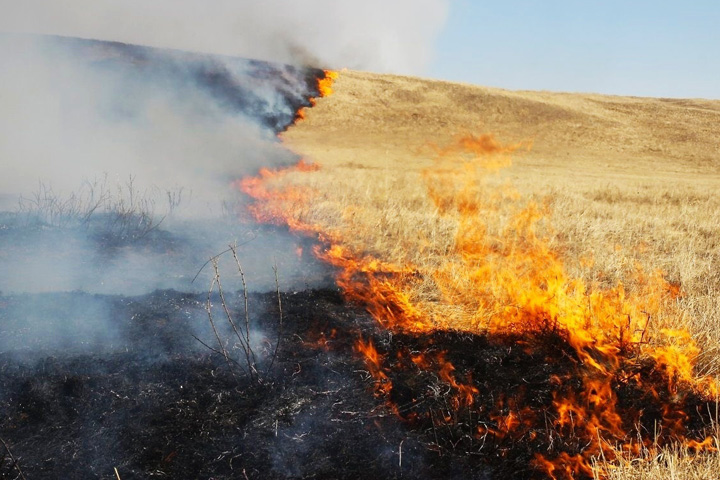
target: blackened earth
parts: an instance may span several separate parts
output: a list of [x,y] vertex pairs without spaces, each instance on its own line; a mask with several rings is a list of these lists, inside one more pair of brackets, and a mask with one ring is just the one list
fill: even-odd
[[[583,388],[574,374],[580,367],[572,350],[556,335],[535,339],[535,346],[520,338],[493,338],[456,332],[436,332],[424,335],[395,334],[379,328],[360,307],[346,304],[337,290],[323,289],[277,294],[250,294],[249,301],[251,344],[258,360],[258,379],[242,373],[248,365],[242,351],[232,347],[232,331],[217,312],[220,298],[212,297],[219,337],[228,345],[229,364],[223,357],[205,311],[208,294],[188,294],[167,290],[136,297],[91,295],[81,292],[0,296],[0,335],[14,341],[0,356],[0,437],[8,446],[26,478],[112,478],[116,467],[121,479],[148,478],[472,478],[483,479],[546,478],[531,465],[535,454],[581,453],[586,441],[571,434],[561,435],[546,424],[524,427],[507,436],[479,435],[478,428],[500,429],[499,416],[528,406],[535,414],[553,418],[552,393]],[[70,323],[74,307],[101,301],[114,326],[113,336],[93,338],[93,331],[59,346],[18,320],[20,311],[35,319],[47,315]],[[661,405],[673,401],[687,413],[687,432],[701,439],[709,406],[692,394],[654,400],[632,380],[613,385],[624,411],[644,410],[643,421],[649,425],[662,419]],[[455,379],[478,387],[471,407],[459,406],[453,400],[456,393],[435,368],[420,368],[408,359],[419,353],[453,362]],[[375,395],[377,383],[356,347],[359,338],[375,343],[392,386],[387,397]],[[232,317],[244,328],[243,293],[226,294]],[[660,390],[668,381],[649,364],[637,364],[641,376]],[[0,478],[16,478],[17,472],[7,450],[0,445]],[[559,387],[556,378],[567,379]]]
[[[487,469],[471,456],[439,455],[428,447],[426,435],[408,428],[373,393],[373,381],[353,347],[360,331],[371,336],[375,327],[365,313],[344,304],[336,290],[323,290],[281,294],[283,317],[278,355],[271,370],[267,371],[278,329],[279,309],[276,294],[251,295],[252,328],[266,332],[267,340],[255,350],[267,360],[260,361],[261,381],[255,382],[228,366],[223,358],[198,342],[193,335],[218,348],[204,326],[198,326],[207,296],[162,290],[142,297],[104,297],[118,328],[115,343],[104,352],[58,351],[46,356],[31,343],[0,355],[0,437],[6,442],[26,478],[111,478],[116,467],[122,479],[158,477],[177,478],[437,478],[486,478]],[[45,314],[67,315],[68,306],[98,295],[67,293],[0,297],[0,334],[20,336],[21,326],[6,314],[23,305],[56,305]],[[1,478],[15,478],[16,473],[5,451]],[[233,311],[243,316],[239,297]]]

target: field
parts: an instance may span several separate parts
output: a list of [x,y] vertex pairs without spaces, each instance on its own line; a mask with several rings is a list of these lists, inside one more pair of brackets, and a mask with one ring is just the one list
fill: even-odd
[[[502,271],[541,276],[550,272],[500,254],[499,272],[478,274],[466,269],[472,249],[458,250],[460,242],[487,242],[482,255],[491,255],[504,244],[519,250],[520,256],[545,252],[568,279],[580,281],[591,291],[622,288],[622,295],[641,297],[637,314],[648,315],[644,328],[652,332],[650,343],[692,344],[688,337],[662,338],[663,332],[688,332],[699,347],[685,352],[697,377],[713,378],[720,373],[719,293],[720,157],[717,141],[720,122],[720,101],[641,98],[546,92],[518,92],[410,78],[343,71],[333,86],[334,93],[305,113],[305,119],[282,134],[284,144],[320,168],[285,172],[266,178],[274,199],[259,207],[258,216],[316,236],[334,247],[319,255],[346,272],[339,277],[347,296],[369,304],[377,319],[384,309],[400,308],[400,329],[444,329],[470,331],[492,329],[494,307],[485,300],[462,300],[473,275],[489,280],[502,278]],[[383,278],[368,289],[354,282],[358,272],[366,273],[378,263],[383,274],[413,271],[395,286],[411,308],[385,292],[369,291],[386,285]],[[670,453],[656,457],[644,450],[643,455],[656,460],[654,478],[664,478],[670,469],[697,468],[697,463],[669,462]],[[480,172],[468,162],[467,145],[481,149],[480,158],[497,158],[499,164]],[[616,478],[639,478],[646,463],[630,461]],[[674,292],[655,299],[662,304],[650,314],[648,290],[665,288]],[[457,198],[465,195],[473,202],[471,214],[485,218],[471,224]],[[418,306],[424,325],[411,325],[418,316],[408,310]],[[531,214],[534,218],[519,226],[513,222]],[[648,280],[653,274],[662,280],[656,285]],[[394,307],[372,304],[386,302],[390,297]],[[477,238],[462,233],[469,228]]]
[[[541,92],[517,92],[402,77],[385,76],[345,71],[336,82],[334,94],[309,111],[306,119],[282,135],[286,145],[323,168],[311,174],[296,174],[289,179],[313,187],[322,201],[307,213],[310,222],[344,223],[347,206],[354,206],[351,231],[371,238],[353,240],[361,251],[371,246],[383,252],[390,247],[377,244],[411,236],[398,230],[420,231],[430,228],[418,214],[427,206],[421,172],[433,162],[429,144],[447,145],[455,135],[491,133],[503,144],[531,142],[529,150],[521,148],[512,155],[512,167],[500,172],[525,197],[550,204],[553,241],[577,274],[590,280],[602,274],[610,282],[633,283],[625,274],[638,263],[647,271],[661,269],[670,281],[680,284],[684,291],[685,320],[702,346],[707,373],[716,374],[720,366],[718,325],[720,214],[720,152],[718,142],[720,111],[719,101],[658,99]],[[591,268],[579,260],[590,256],[593,260]]]
[[[718,148],[720,101],[637,98],[546,92],[521,92],[354,71],[340,72],[78,39],[6,37],[5,54],[20,67],[4,71],[16,86],[23,123],[10,114],[6,135],[9,178],[0,192],[0,423],[0,478],[366,478],[559,479],[711,478],[720,462],[720,273],[720,152]],[[20,182],[42,177],[35,194]],[[48,110],[39,92],[61,101]],[[15,41],[39,55],[31,63]],[[45,84],[43,71],[63,74]],[[101,166],[116,174],[92,177]],[[115,184],[125,166],[131,177]]]

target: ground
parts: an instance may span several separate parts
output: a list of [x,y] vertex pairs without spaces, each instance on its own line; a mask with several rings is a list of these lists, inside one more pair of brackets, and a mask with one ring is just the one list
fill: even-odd
[[[310,187],[316,194],[314,210],[297,214],[328,229],[348,227],[357,238],[346,241],[360,251],[391,251],[398,238],[411,237],[413,231],[442,236],[447,225],[435,225],[425,219],[427,196],[422,171],[433,164],[434,145],[445,146],[464,134],[491,134],[504,145],[521,145],[512,155],[512,166],[501,171],[493,182],[510,182],[524,199],[534,199],[549,206],[550,235],[553,248],[563,253],[565,265],[573,275],[591,281],[631,283],[636,263],[646,271],[662,270],[670,281],[683,286],[687,316],[680,323],[690,329],[703,346],[702,360],[708,372],[715,373],[720,367],[718,324],[720,320],[720,199],[716,193],[720,186],[720,100],[627,97],[574,93],[513,91],[414,78],[346,71],[335,81],[333,94],[318,101],[305,120],[290,128],[282,137],[287,147],[323,167],[315,173],[289,175],[290,184]],[[348,205],[355,209],[349,221]]]
[[[553,401],[553,379],[571,374],[583,362],[556,336],[532,349],[513,338],[447,330],[419,335],[398,334],[381,328],[358,302],[348,302],[337,288],[309,289],[279,294],[251,294],[251,331],[259,332],[260,376],[257,382],[242,374],[243,358],[231,350],[240,365],[226,362],[217,350],[205,313],[206,294],[159,290],[143,296],[93,295],[80,292],[0,295],[0,319],[5,338],[26,338],[17,312],[66,318],[79,305],[102,305],[113,324],[113,335],[74,343],[72,348],[45,349],[48,335],[40,329],[30,343],[0,354],[0,435],[8,447],[0,452],[0,478],[17,478],[11,452],[27,478],[110,478],[115,470],[123,480],[153,476],[176,478],[547,478],[532,465],[535,451],[562,442],[544,430],[477,443],[478,428],[498,428],[502,420],[489,424],[470,407],[447,413],[454,400],[447,382],[407,360],[420,351],[450,360],[458,371],[456,379],[473,376],[478,411],[493,412],[499,398],[511,391],[540,412]],[[287,174],[289,184],[313,189],[316,202],[301,218],[322,222],[329,231],[352,227],[350,243],[357,251],[379,255],[422,229],[440,245],[452,228],[440,222],[432,226],[420,214],[427,204],[422,171],[433,165],[433,152],[457,135],[491,133],[504,144],[521,144],[513,156],[513,166],[502,171],[496,183],[510,181],[524,198],[533,198],[549,206],[551,246],[561,253],[571,275],[609,286],[622,279],[632,290],[636,262],[649,271],[659,267],[683,292],[678,301],[684,315],[671,320],[688,329],[702,348],[697,368],[712,376],[720,372],[720,303],[720,198],[720,101],[659,99],[544,92],[519,92],[411,78],[341,71],[332,95],[322,99],[280,137],[287,147],[321,167],[318,171]],[[371,341],[395,368],[375,367],[357,351],[359,341]],[[617,387],[629,407],[642,410],[645,400],[631,382]],[[231,313],[242,319],[242,292],[232,292]],[[633,364],[661,385],[667,381],[648,364]],[[707,405],[691,395],[674,401],[701,411]],[[689,420],[688,429],[703,430],[704,410]],[[382,371],[394,387],[388,392],[376,377]],[[445,414],[449,420],[438,430],[435,416]],[[278,356],[271,366],[275,341],[279,338]],[[568,450],[583,448],[567,437]],[[104,345],[99,354],[93,341]]]

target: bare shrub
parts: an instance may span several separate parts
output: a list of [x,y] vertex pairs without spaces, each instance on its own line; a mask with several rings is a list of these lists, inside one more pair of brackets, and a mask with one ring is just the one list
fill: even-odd
[[144,237],[157,228],[182,202],[183,188],[165,191],[165,204],[160,208],[157,198],[162,196],[160,190],[142,191],[135,185],[135,177],[130,176],[125,183],[110,186],[106,176],[100,179],[85,180],[77,190],[65,196],[55,192],[51,185],[40,182],[36,191],[29,197],[20,196],[17,212],[18,218],[27,226],[37,226],[57,228],[85,228],[103,237],[127,240],[136,240]]
[[8,445],[4,440],[0,438],[0,443],[4,449],[0,451],[0,478],[27,480],[21,469],[17,459],[10,449]]
[[[241,375],[249,377],[252,382],[258,384],[264,383],[273,366],[277,356],[282,332],[283,317],[282,302],[280,293],[277,266],[273,266],[279,314],[277,336],[275,344],[269,350],[271,354],[269,363],[264,373],[261,368],[259,355],[253,346],[249,304],[248,289],[244,272],[237,253],[238,245],[234,244],[229,246],[227,250],[211,258],[208,263],[212,266],[213,274],[208,292],[205,306],[211,328],[218,347],[214,348],[196,337],[194,338],[207,348],[223,357],[231,372],[236,378]],[[219,258],[228,252],[232,255],[242,286],[242,312],[238,319],[233,313],[227,300],[220,273]],[[213,297],[214,293],[219,301],[221,313],[221,321],[214,312]],[[225,323],[230,330],[229,334],[223,334],[218,321]]]

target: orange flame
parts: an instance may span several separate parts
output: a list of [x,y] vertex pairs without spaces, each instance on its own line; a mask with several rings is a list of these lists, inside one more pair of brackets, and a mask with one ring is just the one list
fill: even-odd
[[384,396],[390,393],[392,389],[392,383],[382,367],[382,357],[377,351],[371,341],[364,342],[361,338],[356,345],[356,349],[364,356],[366,364],[370,373],[375,380],[375,391],[377,396]]
[[[288,167],[273,169],[261,168],[256,177],[245,177],[234,182],[233,186],[254,199],[266,201],[261,208],[259,203],[248,207],[250,214],[259,222],[277,225],[287,225],[294,231],[302,233],[311,232],[312,228],[287,216],[285,210],[281,207],[281,203],[292,203],[296,202],[304,203],[312,194],[309,190],[298,188],[285,188],[281,192],[273,189],[273,184],[287,175],[296,172],[309,172],[318,170],[320,166],[314,163],[307,163],[304,159],[300,159],[297,164]],[[270,208],[271,203],[275,206]]]
[[[550,379],[555,386],[549,423],[560,436],[582,439],[582,453],[559,452],[535,455],[534,466],[552,478],[592,477],[591,458],[601,454],[612,459],[612,442],[632,452],[640,447],[627,439],[643,412],[622,411],[615,388],[630,381],[643,385],[641,365],[652,362],[653,370],[667,379],[666,391],[672,393],[686,388],[710,399],[719,392],[716,380],[697,376],[694,370],[699,351],[688,332],[652,326],[654,319],[681,315],[673,299],[682,294],[678,286],[669,284],[660,271],[648,274],[636,267],[636,284],[631,296],[621,282],[608,289],[569,276],[559,252],[550,246],[549,206],[532,201],[523,203],[520,194],[509,185],[493,187],[486,181],[488,173],[510,166],[510,154],[524,145],[503,146],[491,135],[465,135],[446,147],[434,147],[435,164],[422,173],[427,193],[439,215],[455,220],[457,228],[451,248],[422,265],[399,264],[390,257],[352,250],[345,239],[352,237],[352,227],[328,229],[323,225],[306,222],[304,213],[312,207],[313,193],[277,181],[291,172],[312,171],[318,168],[302,163],[285,170],[261,170],[258,176],[241,179],[239,187],[257,201],[249,209],[258,221],[288,226],[293,231],[317,237],[316,256],[337,268],[337,282],[349,300],[361,302],[383,327],[411,334],[442,329],[540,339],[550,336],[560,339],[573,350],[579,382],[567,387],[561,378]],[[535,436],[532,425],[541,419],[528,407],[508,402],[489,414],[498,428],[478,427],[477,437],[490,433],[500,438],[511,434]],[[440,356],[412,355],[411,362],[418,368],[432,371],[455,392],[455,408],[471,407],[479,391],[470,378],[459,381],[453,365]],[[681,405],[648,385],[648,395],[663,403],[663,429],[696,450],[714,449],[713,441],[688,439]],[[376,395],[388,397],[393,387],[387,372],[387,359],[378,353],[371,342],[359,341],[357,345],[375,382]],[[336,72],[330,72],[317,84],[321,96],[331,95]],[[417,293],[419,288],[429,282],[438,290],[430,299]],[[486,219],[504,219],[499,227],[492,227]]]
[[336,71],[328,70],[324,70],[324,77],[319,79],[317,84],[319,95],[322,97],[326,97],[330,96],[333,92],[332,86],[335,80],[339,77],[339,73]]
[[[325,97],[329,96],[334,92],[332,87],[335,80],[339,77],[339,73],[337,71],[327,70],[323,70],[323,76],[316,79],[316,85],[317,95],[320,97]],[[308,106],[299,108],[295,113],[293,124],[295,124],[306,119],[307,113],[307,109],[316,105],[316,98],[312,97],[307,98]]]

